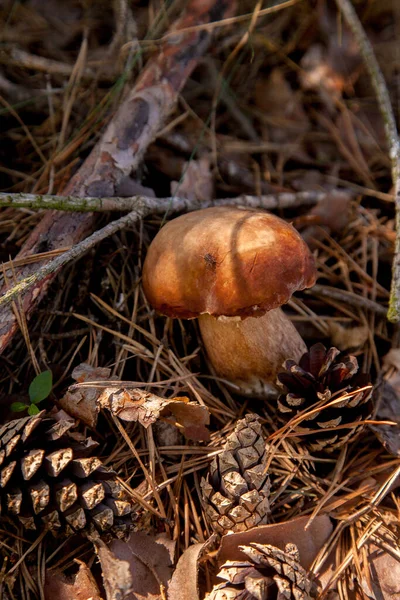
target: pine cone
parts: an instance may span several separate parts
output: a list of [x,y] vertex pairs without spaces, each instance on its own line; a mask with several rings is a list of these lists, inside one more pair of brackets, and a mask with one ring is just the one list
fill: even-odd
[[17,518],[28,529],[48,528],[55,533],[61,532],[69,534],[82,530],[101,533],[107,530],[112,530],[117,533],[128,529],[131,522],[132,504],[113,471],[103,466],[99,459],[90,455],[97,444],[90,438],[82,441],[80,434],[71,431],[76,422],[61,411],[49,417],[44,411],[37,415],[16,419],[0,427],[0,498],[1,515]]
[[280,396],[278,400],[278,410],[285,415],[285,419],[289,420],[299,412],[310,409],[317,403],[323,400],[324,404],[335,400],[339,400],[335,405],[312,414],[310,418],[301,422],[301,428],[317,430],[315,434],[304,437],[304,441],[312,451],[319,451],[332,452],[343,445],[360,432],[363,426],[350,425],[349,428],[340,428],[334,431],[325,429],[353,423],[369,418],[372,412],[372,404],[371,400],[372,390],[368,376],[358,372],[359,366],[355,356],[340,356],[340,351],[335,348],[326,349],[321,343],[312,346],[309,351],[303,355],[298,364],[292,360],[286,360],[284,364],[285,372],[278,373],[278,379],[287,388],[287,393]]
[[293,544],[287,544],[284,552],[275,546],[253,543],[248,546],[240,546],[241,551],[245,553],[250,561],[227,561],[222,567],[217,577],[226,581],[213,587],[213,591],[206,596],[206,600],[310,600],[314,594],[313,586],[304,569],[300,564],[297,547]]
[[233,433],[228,437],[223,452],[212,461],[207,478],[201,482],[206,513],[214,530],[218,533],[225,534],[230,531],[244,531],[256,525],[266,524],[269,511],[269,504],[268,499],[270,486],[268,474],[265,472],[266,456],[265,442],[257,415],[250,414],[238,422]]

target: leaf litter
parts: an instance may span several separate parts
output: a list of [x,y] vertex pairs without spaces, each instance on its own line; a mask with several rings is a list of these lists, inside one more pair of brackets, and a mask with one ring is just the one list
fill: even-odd
[[[293,298],[286,310],[309,347],[317,342],[349,348],[376,383],[377,412],[361,436],[332,459],[308,453],[293,423],[279,436],[273,403],[240,398],[211,376],[195,322],[172,321],[155,315],[144,297],[139,280],[146,249],[164,221],[154,216],[105,240],[84,258],[63,268],[35,316],[27,325],[21,316],[21,331],[1,358],[2,421],[15,417],[10,404],[22,400],[35,376],[35,364],[53,373],[53,394],[42,403],[49,410],[55,402],[81,420],[81,434],[95,437],[103,462],[114,468],[136,504],[137,520],[131,542],[113,542],[126,552],[115,556],[121,578],[111,567],[103,582],[93,544],[86,539],[56,540],[49,534],[40,541],[10,522],[2,525],[2,595],[32,600],[48,596],[48,583],[59,581],[59,593],[79,598],[134,593],[173,600],[193,598],[197,579],[210,591],[220,566],[220,557],[234,561],[239,545],[296,543],[312,549],[302,565],[319,576],[330,563],[324,582],[340,597],[396,598],[400,550],[398,520],[398,422],[398,330],[385,320],[395,235],[390,172],[379,112],[354,39],[331,2],[301,2],[257,19],[250,42],[229,66],[224,83],[228,96],[216,106],[213,100],[220,87],[205,63],[199,65],[183,90],[177,108],[144,155],[144,161],[134,176],[136,183],[160,196],[194,194],[197,199],[315,189],[330,192],[329,203],[280,209],[277,214],[294,223],[312,247],[318,265],[318,286]],[[173,1],[168,16],[143,3],[114,2],[104,10],[70,1],[63,3],[63,26],[51,1],[22,3],[5,2],[0,11],[5,47],[1,59],[0,91],[14,111],[2,104],[3,141],[0,151],[2,190],[13,192],[61,192],[119,102],[121,88],[136,77],[180,7]],[[211,547],[206,545],[211,533],[201,501],[200,480],[234,428],[236,421],[249,411],[259,413],[269,445],[271,523],[244,534],[228,535]],[[357,3],[360,18],[378,56],[395,108],[399,103],[394,47],[398,42],[396,7],[386,2]],[[5,262],[13,258],[42,216],[34,210],[4,208],[0,225],[0,256]],[[244,20],[217,29],[217,40],[207,57],[219,74],[250,25]],[[162,575],[149,560],[161,533],[176,545],[157,558]],[[199,415],[210,434],[209,442],[184,438]],[[148,588],[132,592],[135,570],[151,578]],[[41,255],[17,259],[37,264],[49,249],[44,242]],[[254,12],[254,2],[240,2],[239,14]],[[115,549],[97,543],[97,552],[109,557]],[[159,423],[175,433],[169,438],[160,433]],[[124,14],[135,30],[120,25]],[[108,409],[115,402],[121,421]],[[81,48],[84,34],[88,45],[86,57]],[[80,69],[81,78],[71,78],[73,68]],[[10,267],[2,277],[13,278]]]

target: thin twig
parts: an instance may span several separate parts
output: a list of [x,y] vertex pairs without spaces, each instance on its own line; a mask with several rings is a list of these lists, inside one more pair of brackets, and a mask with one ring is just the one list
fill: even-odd
[[[290,206],[301,197],[303,203],[312,202],[320,195],[325,196],[322,192],[303,192],[299,194],[282,194],[275,196],[258,197],[248,196],[242,196],[232,199],[217,200],[201,203],[196,200],[191,200],[183,198],[170,198],[160,199],[137,196],[130,200],[134,209],[126,215],[108,224],[68,250],[49,261],[31,275],[23,279],[5,293],[0,299],[0,307],[10,304],[14,299],[41,282],[45,278],[51,276],[67,263],[80,257],[101,241],[126,227],[151,214],[157,214],[174,213],[184,211],[189,211],[204,207],[231,204],[256,207],[265,207],[268,203],[268,208]],[[117,198],[102,199],[92,198],[73,198],[72,201],[81,202],[85,207],[85,201],[93,201],[101,205],[107,200],[111,203],[116,202],[116,209],[121,209]],[[47,198],[49,202],[56,198],[63,201],[68,207],[70,198],[45,196],[39,198]],[[19,194],[17,196],[36,196],[25,194]],[[129,200],[124,198],[120,200]]]
[[[0,207],[29,208],[37,210],[42,209],[54,209],[67,212],[106,212],[115,211],[122,212],[135,210],[144,203],[152,210],[157,210],[161,206],[163,210],[167,210],[170,205],[174,204],[182,207],[175,210],[193,210],[193,204],[184,198],[172,197],[157,199],[138,195],[130,197],[91,197],[40,195],[24,193],[9,194],[0,192]],[[213,200],[198,203],[197,208],[205,208],[211,206],[230,205],[261,208],[268,210],[281,209],[315,204],[323,200],[329,195],[337,194],[352,195],[343,191],[328,192],[316,191],[311,190],[294,193],[283,193],[257,196],[241,195],[237,197]]]
[[385,134],[391,161],[392,180],[395,192],[396,222],[396,235],[395,250],[392,267],[392,276],[391,291],[387,316],[389,321],[397,323],[400,319],[400,148],[398,132],[389,94],[386,83],[369,40],[350,0],[336,0],[337,5],[342,12],[357,41],[362,56],[374,87],[384,124]]

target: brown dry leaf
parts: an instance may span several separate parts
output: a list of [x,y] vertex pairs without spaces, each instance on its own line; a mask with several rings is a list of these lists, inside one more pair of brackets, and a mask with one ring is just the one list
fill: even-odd
[[346,328],[338,323],[332,321],[328,323],[332,345],[344,351],[350,349],[357,349],[363,347],[369,337],[370,329],[368,325],[363,325],[355,327]]
[[340,98],[343,87],[343,80],[332,68],[328,60],[328,50],[320,44],[314,44],[310,46],[301,59],[300,64],[302,71],[300,75],[300,84],[304,90],[318,91],[322,99],[328,107],[332,109],[336,100]]
[[400,348],[392,348],[385,356],[383,360],[383,365],[386,372],[385,377],[386,382],[391,386],[398,395],[400,395]]
[[257,107],[262,110],[268,120],[270,126],[269,130],[271,141],[278,143],[293,142],[293,137],[298,136],[305,133],[310,127],[309,121],[301,102],[301,96],[291,88],[284,75],[282,69],[274,68],[268,78],[259,78],[256,83],[255,92],[255,102]]
[[190,200],[207,201],[212,199],[214,194],[214,186],[213,179],[210,167],[210,160],[206,155],[196,160],[192,160],[183,165],[182,177],[179,182],[175,181],[171,182],[171,194],[186,198]]
[[400,348],[392,348],[384,357],[383,359],[383,363],[385,367],[393,367],[398,371],[400,371]]
[[46,572],[46,579],[44,589],[44,600],[101,600],[101,596],[96,583],[90,570],[85,563],[77,560],[75,562],[79,564],[79,571],[75,576],[67,577],[61,573]]
[[105,588],[107,600],[124,600],[133,591],[133,585],[132,576],[130,570],[129,562],[125,560],[119,560],[101,539],[93,540],[96,551],[100,561],[104,587]]
[[314,44],[310,46],[301,61],[302,72],[300,78],[303,89],[315,90],[319,92],[322,99],[326,104],[328,108],[333,108],[335,103],[341,96],[343,91],[350,91],[361,72],[362,64],[360,53],[353,34],[344,21],[338,19],[338,10],[335,3],[324,0],[320,0],[318,7],[319,23],[327,43],[326,47],[320,44]]
[[207,407],[189,401],[188,397],[178,397],[170,399],[165,399],[139,389],[116,388],[110,387],[103,390],[98,400],[100,407],[109,409],[114,415],[126,421],[137,421],[146,428],[151,424],[155,423],[158,419],[163,418],[182,429],[182,433],[189,439],[196,441],[209,441],[209,432],[205,425],[209,425],[210,416]]
[[[100,408],[98,402],[98,398],[102,390],[92,387],[82,387],[69,389],[63,397],[59,401],[60,406],[69,414],[81,420],[91,428],[95,428],[97,423],[98,416]],[[71,375],[73,379],[79,383],[84,383],[92,381],[110,381],[110,376],[111,370],[108,368],[95,368],[85,363],[82,363],[74,369]]]
[[378,408],[376,414],[376,420],[387,421],[392,421],[398,425],[385,425],[387,424],[371,425],[370,427],[387,451],[396,456],[400,456],[400,398],[394,387],[386,380],[382,385],[380,392],[380,399],[378,403]]
[[[333,193],[328,195],[316,205],[305,215],[294,219],[294,224],[296,228],[303,225],[308,225],[301,233],[303,238],[313,250],[315,246],[314,240],[321,240],[324,236],[322,229],[328,232],[329,234],[342,232],[350,221],[351,213],[351,198],[350,194],[342,193],[343,194]],[[341,345],[333,344],[339,347]]]
[[128,541],[113,540],[108,547],[100,540],[95,540],[94,544],[100,560],[104,585],[107,595],[107,600],[165,600],[165,592],[172,573],[172,567],[174,559],[175,543],[163,535],[155,537],[140,532],[131,534]]
[[301,517],[282,523],[268,525],[256,527],[243,532],[222,536],[221,545],[218,555],[218,562],[221,566],[228,560],[246,560],[246,555],[240,550],[240,546],[247,546],[252,542],[271,545],[284,550],[286,544],[293,543],[297,546],[300,556],[300,563],[305,569],[309,569],[318,552],[329,537],[333,528],[330,518],[325,515],[315,517],[308,529],[305,528],[310,518]]
[[368,547],[367,554],[367,563],[371,579],[372,590],[365,576],[361,583],[362,588],[364,592],[368,597],[383,600],[400,600],[400,560],[396,559],[394,556],[372,544]]
[[[113,540],[108,547],[101,542],[95,541],[103,573],[103,579],[107,594],[107,600],[115,600],[122,598],[129,600],[164,600],[166,596],[165,591],[171,578],[175,547],[175,543],[163,535],[155,537],[140,532],[131,534],[128,541]],[[115,566],[118,571],[116,575]]]
[[200,543],[190,546],[179,559],[168,588],[168,600],[199,600],[200,596],[199,585],[199,561],[204,554],[216,540],[216,536],[212,535],[205,543]]

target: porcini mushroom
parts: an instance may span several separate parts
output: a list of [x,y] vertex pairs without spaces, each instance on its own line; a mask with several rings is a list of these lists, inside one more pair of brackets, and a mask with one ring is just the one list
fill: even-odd
[[217,375],[236,385],[245,395],[259,396],[276,391],[276,377],[285,359],[299,360],[307,348],[290,320],[281,309],[281,305],[288,302],[294,291],[313,286],[316,274],[313,257],[298,232],[287,222],[269,213],[229,207],[215,207],[188,213],[170,221],[160,230],[149,247],[143,269],[143,288],[148,301],[159,313],[176,318],[197,318],[206,351]]

